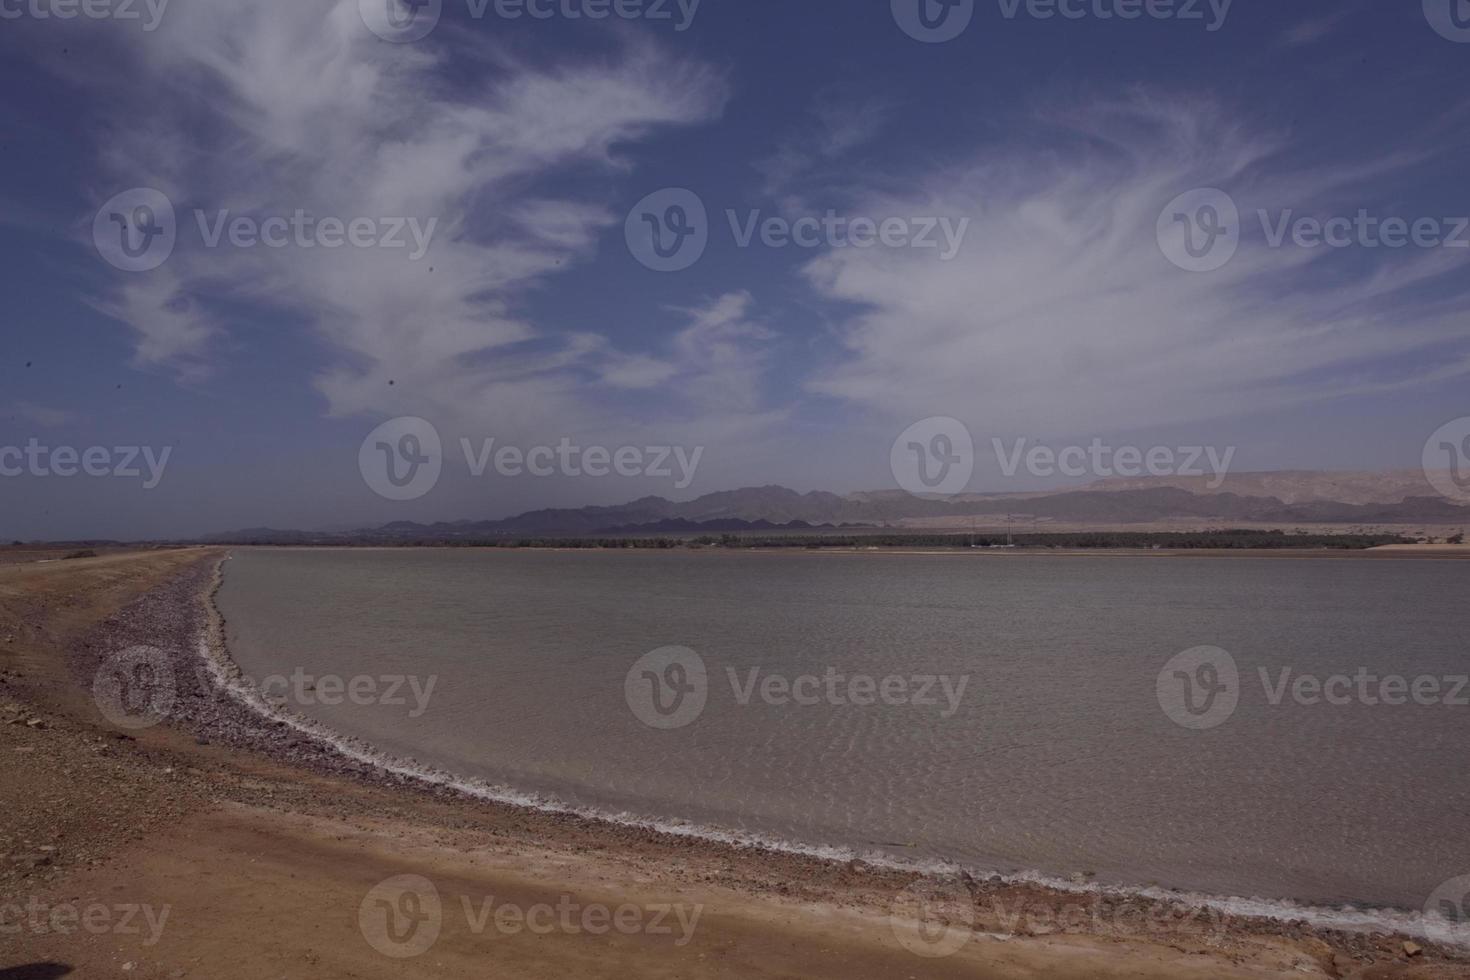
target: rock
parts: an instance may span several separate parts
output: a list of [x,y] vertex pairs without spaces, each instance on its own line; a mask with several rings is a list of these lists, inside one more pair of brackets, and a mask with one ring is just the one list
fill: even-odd
[[25,721],[26,726],[33,729],[45,729],[45,724],[43,720],[39,718],[33,718]]
[[33,870],[50,865],[53,860],[53,856],[49,854],[22,854],[12,858],[12,862],[27,870]]
[[1411,941],[1403,941],[1403,951],[1406,956],[1411,958],[1419,956],[1423,953],[1423,949],[1417,944]]

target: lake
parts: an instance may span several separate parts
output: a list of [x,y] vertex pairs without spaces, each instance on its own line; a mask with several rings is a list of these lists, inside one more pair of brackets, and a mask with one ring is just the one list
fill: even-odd
[[230,649],[246,675],[311,678],[285,695],[293,710],[394,755],[573,806],[803,845],[1009,873],[1089,874],[1098,882],[1309,902],[1419,908],[1444,879],[1470,872],[1469,691],[1461,689],[1470,625],[1470,562],[1288,557],[1190,557],[688,551],[236,550],[218,598]]

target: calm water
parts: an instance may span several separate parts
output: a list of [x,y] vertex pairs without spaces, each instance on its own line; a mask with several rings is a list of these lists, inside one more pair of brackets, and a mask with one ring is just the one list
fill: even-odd
[[[1458,675],[1470,670],[1470,562],[1289,559],[778,554],[237,550],[219,597],[234,655],[247,674],[438,675],[422,714],[406,686],[407,704],[297,708],[340,731],[443,769],[610,810],[1004,871],[1097,872],[1098,880],[1331,904],[1354,902],[1418,908],[1442,880],[1470,872],[1470,706],[1271,702],[1257,669],[1319,675]],[[1240,666],[1239,705],[1227,722],[1206,731],[1177,726],[1161,708],[1157,677],[1174,654],[1203,644],[1226,649]],[[663,731],[643,724],[630,707],[624,681],[640,656],[671,644],[696,650],[708,668],[707,706],[687,727]],[[828,703],[822,686],[816,704],[770,703],[760,693],[766,675],[824,677],[830,667],[843,676],[969,679],[953,714],[937,682],[934,705]],[[754,667],[758,686],[745,705],[731,687],[730,668],[743,695]]]

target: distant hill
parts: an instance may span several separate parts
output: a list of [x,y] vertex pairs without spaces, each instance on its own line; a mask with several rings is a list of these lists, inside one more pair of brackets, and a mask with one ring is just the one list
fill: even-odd
[[1437,495],[1420,469],[1376,472],[1282,471],[1228,474],[1219,486],[1209,486],[1217,480],[1213,476],[1178,477],[1113,478],[1097,481],[1084,489],[1094,492],[1112,492],[1172,487],[1199,494],[1231,493],[1248,497],[1273,497],[1287,504],[1314,502],[1332,502],[1350,504],[1397,504],[1411,497],[1432,497]]
[[1203,478],[1100,481],[1078,490],[1013,494],[968,494],[949,499],[922,499],[901,491],[864,492],[844,496],[823,492],[802,493],[775,485],[712,493],[684,503],[651,496],[620,505],[538,510],[501,520],[426,524],[399,522],[354,531],[306,532],[261,528],[214,536],[209,540],[234,543],[327,543],[347,541],[470,541],[514,538],[719,533],[895,526],[903,522],[921,522],[928,526],[961,528],[971,522],[1013,523],[1023,521],[1109,526],[1185,521],[1226,526],[1339,524],[1348,525],[1470,525],[1470,507],[1459,506],[1432,494],[1422,473],[1282,472],[1231,475],[1219,490],[1210,493]]

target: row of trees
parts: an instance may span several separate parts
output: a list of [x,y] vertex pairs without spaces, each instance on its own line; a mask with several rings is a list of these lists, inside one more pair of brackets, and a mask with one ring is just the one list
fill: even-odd
[[1412,544],[1415,539],[1389,534],[1320,534],[1240,529],[1186,532],[1065,532],[994,535],[916,533],[838,534],[735,534],[651,537],[532,537],[515,539],[395,541],[391,543],[408,547],[490,547],[501,548],[665,550],[681,548],[774,549],[853,549],[876,548],[984,549],[1016,548],[1066,550],[1123,549],[1155,550],[1326,549],[1360,550],[1388,544]]

